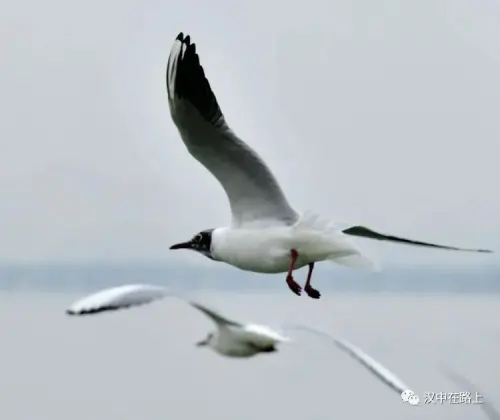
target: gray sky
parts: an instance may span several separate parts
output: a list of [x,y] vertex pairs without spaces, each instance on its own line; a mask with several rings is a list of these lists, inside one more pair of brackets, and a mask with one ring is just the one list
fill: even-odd
[[[413,2],[356,0],[352,1],[311,0],[306,2],[260,1],[241,3],[225,0],[183,2],[143,0],[71,3],[60,0],[26,0],[5,5],[0,16],[2,63],[0,75],[0,143],[0,186],[1,190],[0,255],[2,260],[155,259],[185,260],[194,263],[212,263],[194,254],[168,252],[168,246],[205,228],[227,224],[230,212],[222,189],[206,170],[189,156],[169,115],[163,72],[171,45],[179,30],[193,35],[205,69],[230,126],[268,161],[296,209],[313,210],[333,218],[364,223],[386,232],[458,245],[500,248],[499,143],[500,75],[500,7],[497,3],[458,0]],[[482,263],[494,261],[498,257],[447,253],[372,244],[368,247],[386,262],[444,261]]]

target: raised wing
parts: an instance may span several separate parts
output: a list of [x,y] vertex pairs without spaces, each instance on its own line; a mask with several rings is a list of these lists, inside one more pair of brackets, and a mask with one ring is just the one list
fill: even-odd
[[219,327],[224,327],[231,326],[240,328],[244,326],[243,325],[234,321],[229,320],[220,315],[214,311],[194,301],[189,301],[190,305],[202,312],[215,322]]
[[171,115],[190,154],[215,176],[224,189],[228,197],[232,213],[232,222],[234,226],[264,222],[270,220],[281,222],[285,224],[293,224],[299,216],[291,207],[273,174],[257,153],[236,136],[228,126],[200,63],[195,44],[191,42],[190,37],[180,33],[175,40],[168,61],[166,76],[166,81]]
[[387,241],[409,245],[449,250],[485,253],[492,253],[493,251],[485,249],[472,249],[441,245],[425,242],[408,239],[391,235],[383,234],[375,231],[363,226],[353,226],[341,231],[345,234],[355,236],[378,240]]
[[87,296],[73,303],[65,312],[69,315],[74,315],[78,316],[95,314],[103,312],[123,309],[146,304],[163,298],[169,294],[165,288],[146,284],[131,284],[102,290],[96,293]]
[[288,330],[294,330],[307,332],[320,337],[328,339],[331,342],[339,349],[347,354],[366,368],[371,373],[388,386],[400,395],[405,390],[412,390],[407,385],[392,372],[379,362],[374,359],[362,350],[354,345],[344,340],[307,326],[293,324],[289,324],[283,327]]

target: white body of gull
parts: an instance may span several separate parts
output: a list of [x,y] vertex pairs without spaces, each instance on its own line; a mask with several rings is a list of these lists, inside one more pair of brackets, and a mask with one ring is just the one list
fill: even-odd
[[[199,346],[207,346],[220,355],[232,357],[249,357],[262,353],[273,353],[277,351],[277,344],[293,341],[268,326],[253,324],[244,324],[227,319],[216,312],[198,303],[193,302],[178,295],[170,293],[166,288],[144,284],[134,284],[105,289],[76,301],[66,311],[67,315],[81,316],[122,309],[149,303],[168,297],[172,297],[187,301],[191,305],[205,314],[216,324],[217,330],[198,343]],[[377,378],[399,394],[405,390],[411,389],[400,380],[395,374],[357,347],[344,340],[309,327],[297,324],[284,324],[281,329],[291,335],[295,332],[305,332],[327,340],[358,362]]]
[[224,262],[243,270],[264,273],[274,273],[287,272],[286,281],[291,290],[297,295],[301,294],[302,288],[293,278],[292,271],[308,265],[309,269],[304,289],[311,298],[320,298],[320,292],[311,287],[311,276],[315,262],[328,260],[350,267],[373,268],[373,262],[361,253],[349,240],[349,236],[354,236],[441,249],[481,252],[492,252],[487,250],[469,249],[438,245],[379,233],[364,226],[333,223],[312,214],[299,214],[291,207],[272,172],[260,157],[230,129],[206,77],[194,44],[189,37],[180,33],[175,40],[168,59],[166,78],[169,105],[171,116],[189,153],[216,177],[227,194],[232,214],[231,226],[203,230],[188,241],[173,245],[170,249],[188,249],[196,251],[214,260]]

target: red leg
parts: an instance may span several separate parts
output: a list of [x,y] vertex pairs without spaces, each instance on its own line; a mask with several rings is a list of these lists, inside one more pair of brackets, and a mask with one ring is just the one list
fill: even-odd
[[299,296],[301,295],[301,291],[302,289],[300,285],[294,281],[292,274],[293,270],[294,270],[296,261],[298,257],[298,252],[294,249],[292,249],[290,253],[291,258],[290,259],[290,264],[287,275],[286,280],[286,282],[289,287],[292,291],[294,293]]
[[309,264],[309,269],[307,278],[304,289],[308,296],[314,299],[319,299],[321,295],[319,291],[315,289],[310,285],[311,281],[312,274],[314,266],[314,262]]

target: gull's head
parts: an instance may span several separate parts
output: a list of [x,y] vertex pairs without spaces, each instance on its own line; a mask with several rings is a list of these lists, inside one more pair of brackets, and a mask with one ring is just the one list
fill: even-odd
[[196,346],[200,347],[209,346],[211,343],[214,337],[214,335],[213,333],[209,333],[206,338],[196,343]]
[[196,251],[213,260],[213,257],[211,252],[212,244],[212,234],[215,229],[207,229],[200,232],[193,237],[188,241],[175,244],[170,247],[171,250],[182,249],[187,249],[191,250]]

